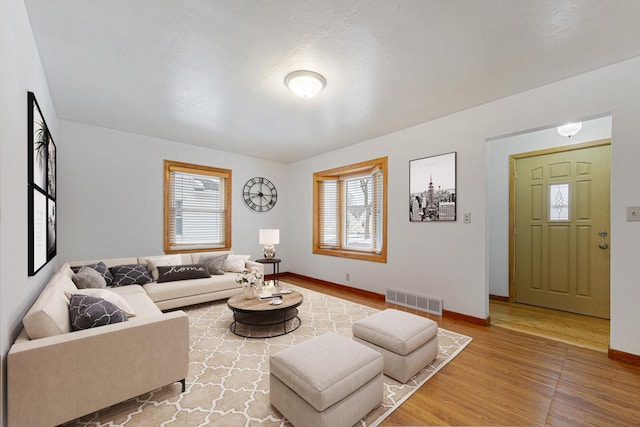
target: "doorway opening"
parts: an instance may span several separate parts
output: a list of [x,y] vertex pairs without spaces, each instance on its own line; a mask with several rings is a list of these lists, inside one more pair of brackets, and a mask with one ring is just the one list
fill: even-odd
[[[578,146],[597,140],[610,139],[612,119],[610,114],[582,121],[582,128],[579,133],[568,137],[559,134],[555,125],[540,129],[489,139],[487,143],[487,229],[489,296],[492,301],[488,304],[492,324],[535,334],[585,347],[606,351],[603,340],[608,340],[609,334],[608,319],[597,319],[592,322],[592,317],[569,313],[565,310],[552,310],[516,303],[512,287],[514,281],[510,248],[510,224],[512,220],[510,182],[510,159],[515,155],[532,152],[563,151],[563,147]],[[562,226],[553,229],[562,235]],[[548,259],[550,253],[544,252],[542,259]],[[549,245],[539,245],[543,250],[547,251]],[[571,326],[575,330],[562,330],[567,326]],[[598,336],[588,337],[594,330]]]

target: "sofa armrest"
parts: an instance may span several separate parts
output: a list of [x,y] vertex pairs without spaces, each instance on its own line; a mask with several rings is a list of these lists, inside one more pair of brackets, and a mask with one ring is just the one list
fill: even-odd
[[264,264],[258,263],[254,261],[247,260],[245,263],[245,268],[249,269],[249,270],[254,267],[257,268],[264,276]]
[[189,364],[189,319],[182,310],[111,325],[34,340],[15,343],[10,350],[7,357],[8,425],[57,425],[186,378]]

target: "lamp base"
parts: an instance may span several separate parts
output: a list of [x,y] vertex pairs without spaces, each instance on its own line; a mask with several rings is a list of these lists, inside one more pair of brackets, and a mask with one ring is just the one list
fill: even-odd
[[263,254],[266,259],[271,259],[275,257],[276,251],[275,246],[270,244],[268,244],[264,246],[263,250]]

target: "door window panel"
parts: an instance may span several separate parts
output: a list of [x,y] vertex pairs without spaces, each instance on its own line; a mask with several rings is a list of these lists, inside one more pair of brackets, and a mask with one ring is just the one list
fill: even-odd
[[549,184],[549,221],[569,221],[569,183],[562,183],[558,184]]

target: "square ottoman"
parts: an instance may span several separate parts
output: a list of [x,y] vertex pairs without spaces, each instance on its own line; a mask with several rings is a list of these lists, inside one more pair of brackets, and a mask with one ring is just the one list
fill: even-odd
[[384,359],[384,374],[401,382],[406,383],[412,377],[436,358],[438,354],[437,323],[429,319],[414,314],[392,309],[387,309],[355,322],[352,327],[354,340],[380,352]]
[[295,426],[315,427],[328,426],[341,426],[350,427],[381,403],[383,398],[383,359],[381,354],[346,337],[332,333],[313,338],[270,356],[270,402],[279,411]]

